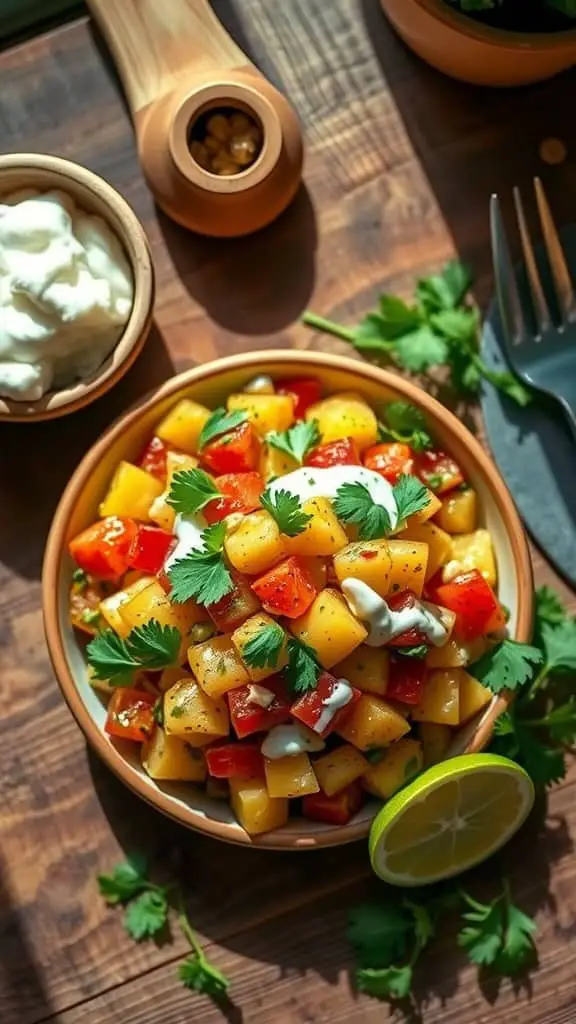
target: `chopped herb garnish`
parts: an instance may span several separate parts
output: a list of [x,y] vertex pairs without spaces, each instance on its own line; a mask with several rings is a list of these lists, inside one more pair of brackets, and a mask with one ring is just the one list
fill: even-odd
[[317,422],[313,421],[300,421],[287,430],[282,432],[272,431],[267,434],[266,441],[273,447],[285,453],[301,465],[309,451],[320,442],[320,433]]
[[210,501],[220,497],[221,493],[210,476],[202,470],[196,469],[186,470],[174,474],[167,499],[167,503],[173,507],[178,514],[185,515],[193,515],[203,509]]
[[159,670],[177,663],[181,640],[181,636],[178,628],[160,624],[155,618],[132,630],[126,638],[119,637],[112,629],[105,629],[87,645],[87,659],[95,679],[105,680],[113,686],[129,686],[137,669]]
[[407,444],[417,453],[433,447],[433,443],[428,431],[424,415],[418,407],[403,401],[396,401],[387,404],[385,408],[385,422],[379,424],[380,440],[385,441],[396,441]]
[[293,694],[300,695],[315,689],[318,679],[324,670],[318,661],[315,649],[295,637],[289,637],[287,643],[288,665],[285,671],[287,682]]
[[99,622],[100,618],[100,612],[98,608],[92,609],[86,608],[82,611],[81,618],[82,622],[88,625],[94,625]]
[[204,425],[199,436],[198,443],[198,448],[200,452],[207,444],[223,435],[228,433],[247,421],[248,417],[246,411],[242,410],[236,410],[228,413],[224,407],[218,407],[211,415]]
[[285,640],[285,633],[281,626],[276,623],[271,623],[264,626],[244,644],[241,654],[242,658],[250,667],[259,668],[272,668],[277,665]]
[[280,532],[290,537],[296,536],[302,532],[312,517],[304,512],[297,496],[286,490],[280,489],[271,495],[267,489],[262,495],[260,500],[262,506],[273,518],[277,524]]
[[234,589],[232,577],[225,563],[222,549],[227,528],[223,521],[209,527],[200,535],[204,546],[202,550],[192,552],[184,558],[176,561],[168,570],[171,587],[170,599],[175,603],[183,603],[192,599],[203,605],[210,605],[220,600]]

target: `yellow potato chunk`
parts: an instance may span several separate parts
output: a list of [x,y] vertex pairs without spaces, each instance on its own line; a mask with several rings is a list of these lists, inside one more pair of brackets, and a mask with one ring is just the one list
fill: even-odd
[[328,571],[328,559],[321,557],[312,557],[302,556],[302,562],[310,574],[318,591],[324,589],[327,583]]
[[198,644],[193,645],[188,648],[188,661],[193,672],[204,692],[210,697],[215,699],[220,697],[230,690],[246,684],[249,680],[249,675],[229,635],[215,637]]
[[227,557],[234,568],[243,573],[250,575],[257,575],[264,572],[280,561],[285,555],[284,540],[274,519],[263,509],[245,516],[237,528],[227,535],[224,545]]
[[378,426],[375,414],[366,401],[358,394],[351,392],[343,392],[329,397],[311,406],[306,413],[306,421],[317,420],[323,444],[345,437],[352,437],[356,442],[360,451],[375,444],[378,438]]
[[294,756],[287,756],[276,759],[264,759],[267,790],[271,798],[296,798],[319,791],[319,786],[308,754],[304,752]]
[[412,712],[413,721],[430,722],[455,726],[459,724],[459,694],[461,669],[435,670],[431,672],[425,684],[421,702]]
[[115,472],[107,493],[99,508],[99,516],[122,516],[129,517],[145,522],[150,520],[149,510],[154,500],[163,490],[163,484],[152,475],[126,461],[121,461]]
[[369,763],[355,747],[349,744],[345,744],[314,761],[314,770],[321,789],[328,796],[334,795],[365,774],[369,767]]
[[120,605],[118,612],[129,631],[154,619],[164,626],[173,626],[180,630],[182,637],[181,654],[185,655],[188,644],[186,637],[192,625],[205,619],[205,610],[191,600],[181,604],[172,603],[160,583],[154,580],[124,603]]
[[456,575],[474,569],[478,570],[492,587],[496,586],[497,576],[495,559],[490,533],[484,529],[478,529],[471,533],[452,537],[452,555],[451,559],[444,568],[443,577],[445,581],[451,579]]
[[452,540],[449,534],[429,521],[409,526],[399,535],[399,539],[421,542],[428,545],[428,559],[425,577],[425,581],[429,580],[436,572],[442,566],[450,559],[452,552]]
[[156,582],[155,577],[149,576],[143,576],[121,590],[103,599],[99,605],[99,612],[110,627],[123,637],[127,636],[132,627],[125,622],[120,613],[120,607],[128,602],[135,596],[151,584]]
[[280,628],[278,623],[270,616],[264,613],[257,613],[248,619],[232,633],[231,640],[237,652],[238,658],[243,665],[247,681],[257,682],[275,674],[287,664],[286,641],[288,640],[284,632],[284,641],[278,659],[272,664],[260,666],[251,665],[246,661],[242,662],[244,648],[248,642],[259,634],[267,627],[273,626]]
[[384,696],[388,685],[390,666],[390,658],[389,651],[384,648],[375,648],[362,644],[345,659],[333,667],[333,674],[338,678],[344,678],[361,691],[373,693]]
[[162,694],[164,693],[169,689],[177,682],[183,679],[192,679],[192,675],[179,666],[171,666],[164,669],[161,674],[158,681],[158,688]]
[[169,444],[190,455],[195,455],[198,451],[198,441],[201,431],[211,414],[209,409],[189,399],[181,399],[160,423],[156,430],[156,435]]
[[270,431],[286,431],[294,421],[294,403],[292,398],[288,395],[241,393],[228,395],[227,404],[228,411],[234,411],[241,410],[246,412],[249,420],[262,438]]
[[182,739],[174,735],[169,735],[158,725],[151,738],[143,745],[141,754],[143,766],[150,777],[157,780],[177,780],[195,782],[204,782],[207,774],[205,761],[201,752],[192,748]]
[[476,713],[489,704],[492,699],[493,695],[492,691],[485,687],[468,673],[460,669],[459,715],[459,722],[462,724],[470,720]]
[[438,763],[444,759],[451,743],[454,733],[450,726],[437,723],[427,722],[421,722],[418,726],[418,734],[421,741],[423,750],[424,766],[429,767],[434,764]]
[[386,540],[371,540],[352,543],[341,549],[334,557],[334,569],[340,586],[347,577],[361,580],[382,597],[386,596],[390,590],[389,581],[392,570],[392,559],[390,551],[390,542]]
[[406,526],[410,527],[427,521],[438,513],[442,505],[441,501],[432,491],[428,490],[428,503],[419,511],[415,513],[406,520]]
[[287,824],[289,815],[289,804],[286,798],[270,798],[264,779],[245,779],[237,777],[230,780],[231,805],[239,823],[249,835],[256,835],[282,827]]
[[298,463],[286,453],[268,444],[263,444],[261,452],[259,470],[261,475],[266,482],[273,478],[277,478],[286,474],[292,472],[298,468]]
[[361,750],[367,750],[372,747],[386,746],[404,736],[410,729],[410,725],[403,716],[388,703],[375,695],[368,693],[364,693],[349,714],[342,726],[337,729],[338,735]]
[[436,521],[441,528],[451,534],[464,534],[473,532],[476,528],[477,498],[475,490],[470,487],[463,491],[452,491],[441,503],[441,507],[436,516]]
[[227,704],[223,699],[214,700],[206,694],[195,680],[185,678],[176,683],[164,694],[164,729],[167,734],[178,736],[195,746],[206,745],[214,740],[229,735],[229,718]]
[[429,650],[425,660],[429,668],[452,668],[463,667],[476,661],[485,653],[489,646],[486,638],[481,637],[469,641],[457,640],[451,637],[443,647],[434,647]]
[[400,590],[411,589],[417,596],[421,596],[422,591],[426,577],[428,558],[428,545],[418,541],[411,541],[399,539],[392,539],[388,543],[391,559],[391,567],[388,579],[388,593],[392,594]]
[[344,600],[336,590],[324,589],[314,600],[307,612],[289,624],[292,633],[315,650],[320,664],[325,668],[330,668],[346,657],[365,640],[368,630],[353,616]]
[[180,452],[168,452],[166,458],[166,484],[164,490],[155,498],[150,507],[149,514],[152,521],[162,528],[168,531],[173,531],[176,514],[175,510],[167,501],[170,491],[173,478],[176,473],[193,469],[197,467],[198,459]]
[[382,760],[370,766],[364,777],[364,785],[368,792],[383,799],[387,799],[414,777],[423,768],[423,754],[422,745],[418,740],[411,738],[404,738],[391,745],[386,752]]
[[328,556],[333,555],[348,544],[348,538],[335,513],[329,499],[321,497],[306,500],[301,504],[304,512],[311,516],[304,530],[295,537],[284,537],[284,544],[287,552],[291,555],[314,556]]

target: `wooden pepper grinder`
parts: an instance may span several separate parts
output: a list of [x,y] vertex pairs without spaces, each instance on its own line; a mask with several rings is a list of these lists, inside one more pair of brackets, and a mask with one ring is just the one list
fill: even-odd
[[[124,85],[133,116],[140,160],[149,186],[160,208],[183,226],[206,235],[226,237],[238,236],[258,230],[276,218],[292,199],[299,185],[302,165],[302,140],[298,118],[289,103],[258,71],[219,23],[207,0],[88,0],[88,5],[108,43]],[[235,136],[236,151],[243,162],[235,167],[229,156],[231,125],[240,127],[240,140]],[[219,129],[220,140],[209,134],[212,125]]]

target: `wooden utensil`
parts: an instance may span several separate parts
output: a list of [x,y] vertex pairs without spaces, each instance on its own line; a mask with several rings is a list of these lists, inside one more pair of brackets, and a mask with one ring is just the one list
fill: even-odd
[[[108,43],[124,85],[133,116],[140,160],[148,183],[159,205],[169,216],[187,228],[212,236],[238,236],[257,230],[278,216],[294,196],[300,180],[302,161],[302,141],[298,119],[289,103],[259,72],[220,24],[206,0],[88,0],[88,6]],[[223,177],[202,167],[190,152],[191,132],[196,122],[208,111],[228,108],[247,113],[262,130],[262,149],[253,164],[238,173]]]

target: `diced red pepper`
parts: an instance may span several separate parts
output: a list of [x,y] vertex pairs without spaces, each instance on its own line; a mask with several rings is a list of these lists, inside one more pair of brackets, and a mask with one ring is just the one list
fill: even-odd
[[205,751],[205,756],[208,772],[212,776],[216,778],[231,778],[236,777],[255,778],[264,776],[264,763],[259,744],[251,743],[230,743],[208,747]]
[[322,792],[306,795],[302,801],[302,814],[309,819],[339,826],[347,824],[361,808],[364,798],[364,794],[360,782],[356,780],[330,798]]
[[231,632],[239,627],[252,615],[260,609],[260,602],[254,593],[247,579],[235,570],[229,570],[235,588],[217,602],[206,606],[206,610],[219,630],[223,632]]
[[256,472],[226,474],[215,478],[215,483],[223,496],[208,503],[203,510],[203,514],[209,524],[219,521],[234,512],[240,512],[246,514],[260,507],[260,496],[264,488],[264,481],[260,474]]
[[311,451],[305,460],[305,465],[320,468],[327,468],[342,465],[362,465],[357,445],[353,438],[345,437],[328,443],[319,445]]
[[443,494],[464,483],[464,477],[459,466],[451,456],[441,451],[425,451],[415,456],[415,473],[435,494]]
[[386,690],[386,699],[394,700],[404,704],[415,705],[420,703],[428,671],[425,660],[417,657],[407,657],[399,655],[391,657],[390,672],[388,684]]
[[[361,691],[352,686],[344,680],[339,680],[328,672],[324,672],[319,678],[315,689],[304,694],[291,706],[290,711],[292,716],[300,721],[322,737],[327,736],[342,724],[361,697]],[[344,683],[351,694],[344,705],[337,706],[336,701],[332,707],[330,702],[336,700],[338,690]]]
[[167,454],[170,449],[162,439],[154,435],[141,455],[137,463],[141,468],[157,478],[161,481],[165,483],[167,472]]
[[322,387],[320,381],[314,378],[294,378],[280,381],[277,386],[277,393],[283,395],[289,395],[293,397],[295,405],[294,412],[295,418],[299,419],[303,418],[308,408],[320,400],[322,391]]
[[157,578],[164,591],[168,594],[171,592],[172,586],[170,579],[166,570],[163,567],[157,574]]
[[131,568],[154,575],[160,572],[169,552],[176,542],[176,538],[169,532],[157,527],[140,524],[134,544],[130,562]]
[[473,639],[501,628],[505,623],[505,615],[492,589],[479,571],[475,569],[468,572],[460,574],[447,583],[436,588],[436,598],[442,606],[456,613],[455,632],[465,639]]
[[[390,645],[396,647],[404,647],[415,646],[428,643],[428,639],[427,634],[417,628],[411,628],[398,635],[390,640]],[[414,607],[420,604],[419,600],[413,592],[409,590],[403,590],[386,597],[386,601],[390,609],[394,611],[400,611]]]
[[378,444],[368,449],[364,454],[364,464],[367,468],[380,474],[388,481],[393,484],[397,482],[400,475],[411,475],[414,467],[414,456],[412,450],[407,444],[398,442]]
[[117,581],[131,566],[131,558],[138,531],[138,525],[134,519],[116,516],[110,516],[95,523],[83,531],[69,542],[69,551],[76,564],[87,573],[100,579]]
[[290,700],[284,680],[279,676],[273,676],[265,679],[260,685],[274,693],[274,700],[268,708],[264,708],[250,699],[251,687],[247,685],[228,691],[227,696],[229,706],[231,723],[234,730],[239,739],[255,733],[266,732],[275,726],[287,722],[290,718]]
[[112,695],[108,707],[105,729],[107,734],[115,737],[139,742],[143,742],[149,738],[154,728],[153,709],[158,697],[145,691],[126,688],[117,688]]
[[243,473],[255,470],[259,462],[261,442],[254,428],[250,422],[246,421],[231,431],[211,442],[203,450],[201,456],[202,464],[209,470],[217,475]]
[[267,612],[276,615],[281,615],[291,618],[297,618],[306,612],[317,595],[318,591],[311,573],[302,558],[293,556],[280,563],[252,583],[252,588]]

